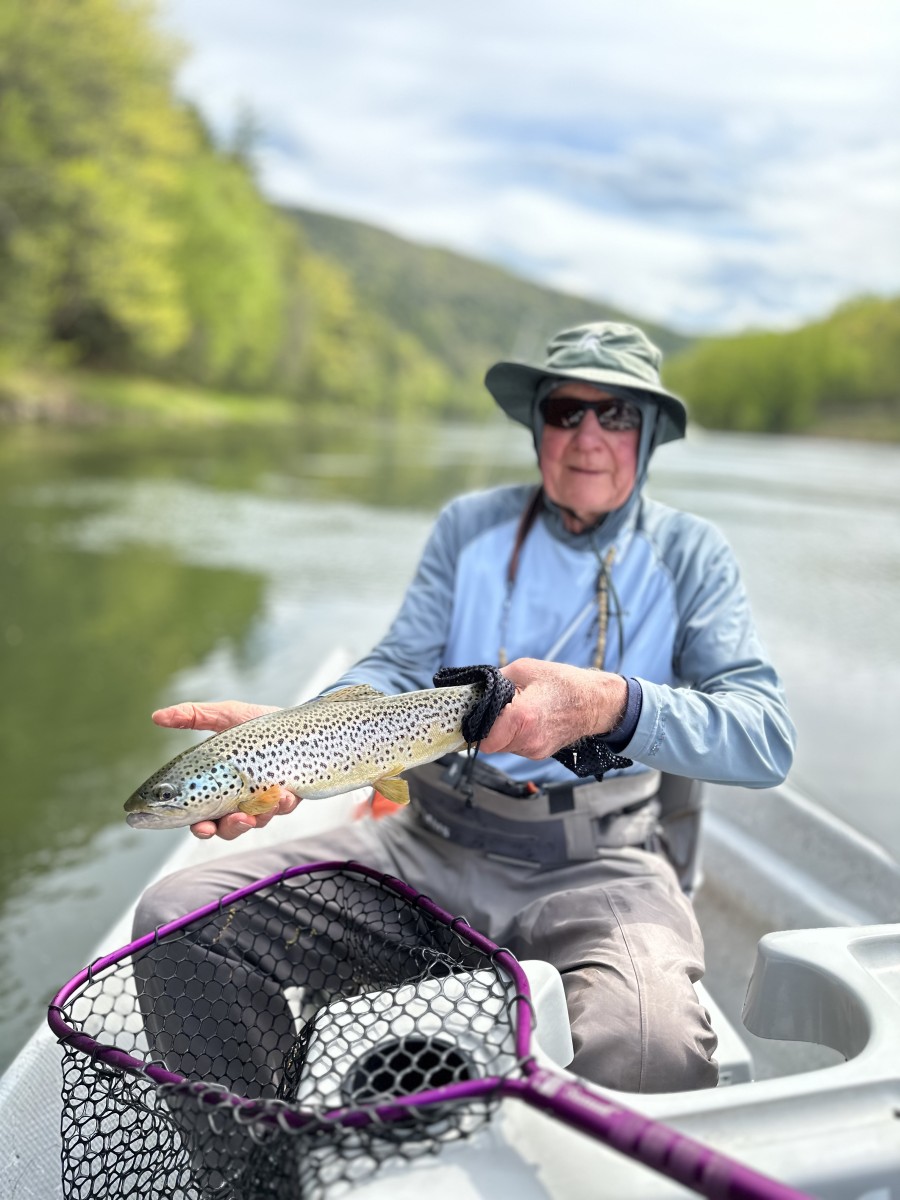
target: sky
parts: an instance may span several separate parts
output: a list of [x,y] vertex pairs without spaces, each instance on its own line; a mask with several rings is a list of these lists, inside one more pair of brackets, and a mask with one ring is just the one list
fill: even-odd
[[604,0],[340,0],[161,0],[164,24],[190,48],[177,82],[225,142],[248,111],[258,129],[255,159],[262,188],[271,199],[366,221],[405,237],[498,264],[543,284],[618,306],[628,312],[694,334],[797,326],[862,293],[900,295],[900,7],[895,0],[634,0],[625,5]]

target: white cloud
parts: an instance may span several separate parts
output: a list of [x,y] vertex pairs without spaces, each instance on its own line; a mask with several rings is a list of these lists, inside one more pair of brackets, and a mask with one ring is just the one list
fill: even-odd
[[546,282],[613,302],[638,314],[700,330],[788,324],[818,315],[841,299],[864,290],[900,292],[900,13],[892,1],[776,0],[634,0],[628,8],[602,0],[478,0],[441,8],[398,0],[345,0],[337,9],[290,0],[168,0],[167,21],[194,49],[180,82],[220,131],[228,130],[242,101],[251,105],[267,136],[259,157],[263,185],[273,198],[371,220],[402,234],[501,262]]

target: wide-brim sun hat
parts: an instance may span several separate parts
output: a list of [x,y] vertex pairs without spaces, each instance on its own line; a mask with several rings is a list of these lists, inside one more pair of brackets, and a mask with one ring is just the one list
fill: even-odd
[[594,322],[561,331],[549,341],[544,362],[539,364],[511,361],[497,362],[487,372],[484,382],[499,406],[513,419],[530,428],[535,426],[535,398],[542,381],[551,379],[584,381],[616,396],[652,402],[659,407],[659,415],[654,443],[658,444],[684,437],[688,412],[682,400],[663,386],[660,377],[662,353],[636,326],[614,322]]

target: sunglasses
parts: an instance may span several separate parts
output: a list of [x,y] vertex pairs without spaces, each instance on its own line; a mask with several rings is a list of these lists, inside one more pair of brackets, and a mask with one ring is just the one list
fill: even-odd
[[593,410],[602,429],[609,431],[627,431],[639,429],[641,425],[641,415],[639,407],[629,400],[619,399],[588,401],[551,393],[541,404],[541,411],[545,424],[565,430],[576,429],[580,424],[587,410]]

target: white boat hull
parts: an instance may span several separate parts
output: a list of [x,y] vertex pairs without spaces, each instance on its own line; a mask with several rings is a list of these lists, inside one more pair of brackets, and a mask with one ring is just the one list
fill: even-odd
[[[745,1008],[746,1033],[735,1010],[736,984],[732,979],[730,1004],[712,1008],[721,1043],[721,1086],[713,1091],[642,1096],[609,1093],[623,1104],[669,1124],[772,1177],[827,1200],[900,1200],[900,926],[883,922],[898,915],[900,867],[876,847],[787,788],[751,796],[717,788],[710,799],[705,832],[706,878],[698,906],[710,905],[709,921],[718,915],[723,942],[733,926],[714,909],[715,897],[735,907],[751,927],[789,929],[766,936],[760,945]],[[387,1168],[353,1192],[362,1200],[419,1200],[425,1187],[436,1200],[515,1194],[522,1199],[595,1200],[600,1195],[630,1200],[684,1196],[685,1191],[515,1100],[507,1100],[492,1124],[469,1140],[397,1170]],[[59,1123],[60,1053],[47,1027],[39,1030],[0,1080],[0,1196],[24,1200],[56,1200],[61,1196]],[[547,978],[548,964],[528,964],[540,1011],[541,1054],[558,1069],[564,1065],[567,1027],[562,990]],[[360,796],[353,794],[320,804],[302,805],[289,820],[275,821],[254,836],[257,844],[315,833],[348,819]],[[784,1044],[811,1043],[829,1048],[810,1061],[831,1063],[802,1073],[778,1073],[772,1069]],[[231,850],[228,843],[198,841],[187,835],[160,875]],[[97,949],[97,956],[129,942],[132,912],[127,912]],[[767,1077],[750,1082],[753,1065],[748,1046],[761,1047],[771,1038]],[[335,658],[323,668],[323,681],[337,676],[343,664]],[[742,991],[752,962],[736,971]],[[718,994],[714,970],[709,989]]]

